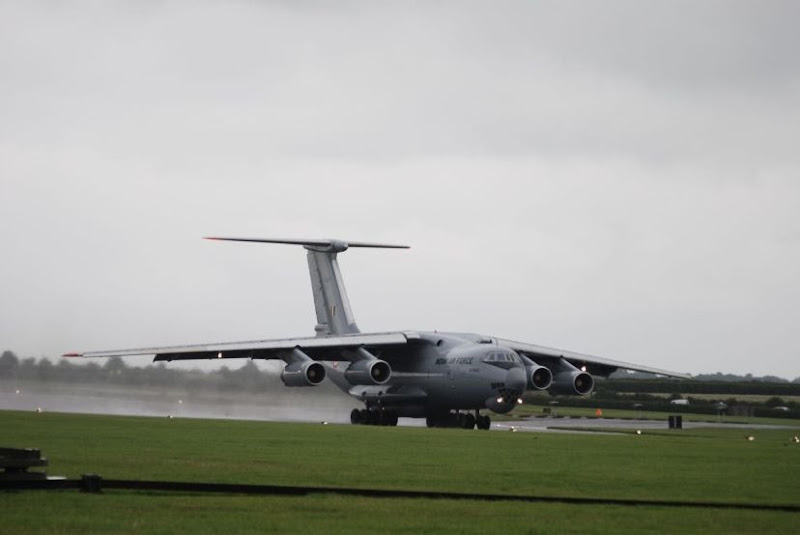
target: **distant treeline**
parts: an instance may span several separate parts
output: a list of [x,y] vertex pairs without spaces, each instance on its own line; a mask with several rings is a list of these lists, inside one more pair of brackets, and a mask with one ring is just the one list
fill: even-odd
[[[721,414],[745,416],[759,416],[785,418],[800,418],[800,403],[783,397],[800,397],[800,384],[787,382],[771,383],[752,379],[748,381],[681,380],[657,378],[644,379],[616,379],[598,380],[592,395],[588,397],[562,396],[555,399],[559,406],[652,411],[665,411],[677,413],[710,414]],[[535,404],[552,403],[552,398],[538,396],[534,393],[527,396],[528,401]],[[740,399],[735,396],[760,396],[764,401],[754,401],[750,398]],[[688,404],[677,405],[670,402],[679,399],[686,400]]]
[[[555,403],[562,407],[584,407],[604,409],[613,409],[630,410],[632,414],[638,411],[667,412],[675,414],[697,414],[737,416],[751,416],[794,419],[800,419],[800,406],[795,402],[786,402],[779,398],[771,399],[769,404],[763,403],[742,402],[733,398],[722,400],[724,404],[723,409],[718,405],[719,401],[699,399],[688,397],[689,405],[678,405],[670,404],[668,399],[642,398],[605,398],[594,396],[581,397],[577,396],[560,396],[556,398],[543,398],[532,395],[526,394],[525,398],[526,402],[535,405],[547,405]],[[777,406],[785,407],[789,410],[776,410]],[[781,405],[771,405],[777,401]]]
[[102,364],[91,362],[78,364],[65,358],[54,364],[49,359],[19,358],[11,351],[5,351],[0,358],[0,380],[13,380],[70,383],[87,383],[116,384],[137,387],[171,387],[192,390],[213,389],[231,391],[254,392],[262,392],[275,385],[275,376],[258,368],[252,361],[248,361],[241,368],[232,370],[224,366],[217,370],[206,372],[202,371],[170,368],[163,363],[143,367],[129,366],[120,358],[112,358],[101,360]]
[[737,395],[786,396],[800,396],[800,383],[778,382],[765,382],[761,380],[741,380],[737,382],[692,379],[692,380],[656,379],[612,379],[597,381],[596,388],[598,395],[607,392],[617,392],[634,393],[641,392],[669,394],[677,393],[682,394],[702,394]]
[[[785,378],[770,375],[759,377],[748,374],[744,375],[724,374],[720,372],[710,374],[698,374],[692,376],[693,381],[706,382],[740,382],[783,383],[795,383],[800,384],[800,376],[791,381]],[[652,380],[654,376],[648,373],[621,371],[613,372],[609,378],[615,380],[631,379]]]

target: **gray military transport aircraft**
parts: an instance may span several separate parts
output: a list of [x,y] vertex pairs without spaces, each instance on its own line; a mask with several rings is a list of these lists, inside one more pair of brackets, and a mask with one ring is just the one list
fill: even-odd
[[554,394],[588,395],[594,387],[593,375],[606,377],[618,368],[687,379],[689,375],[546,347],[475,334],[405,331],[362,333],[356,325],[336,257],[349,248],[378,248],[405,249],[409,246],[329,240],[296,240],[208,237],[215,240],[302,245],[306,250],[317,320],[314,337],[72,353],[64,355],[71,357],[106,357],[155,354],[154,361],[242,358],[283,360],[286,364],[280,379],[289,387],[317,386],[328,377],[344,392],[364,403],[364,409],[352,409],[352,424],[396,425],[399,417],[425,418],[428,427],[453,427],[490,429],[490,416],[479,413],[484,408],[503,415],[512,410],[525,390],[546,390]]

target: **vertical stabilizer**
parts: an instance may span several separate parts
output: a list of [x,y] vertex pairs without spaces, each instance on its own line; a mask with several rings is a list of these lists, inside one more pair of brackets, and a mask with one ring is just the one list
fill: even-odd
[[355,322],[346,292],[337,259],[337,255],[351,247],[405,249],[410,247],[402,245],[394,245],[360,242],[348,242],[337,240],[300,240],[214,237],[206,239],[229,241],[290,244],[303,246],[308,252],[308,263],[317,322],[315,329],[317,336],[327,336],[358,333],[360,332]]
[[308,253],[308,263],[317,321],[315,329],[318,336],[359,333],[360,332],[354,319],[339,267],[336,252],[320,252],[309,248]]

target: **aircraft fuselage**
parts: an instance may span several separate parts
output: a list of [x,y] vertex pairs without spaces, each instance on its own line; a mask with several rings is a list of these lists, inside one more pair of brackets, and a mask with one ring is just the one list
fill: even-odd
[[328,365],[329,376],[342,390],[373,408],[394,411],[400,416],[417,417],[445,413],[451,410],[479,410],[487,408],[498,413],[507,413],[516,405],[528,382],[524,363],[518,354],[512,350],[496,344],[490,339],[476,335],[432,332],[425,332],[407,346],[387,349],[375,355],[391,366],[392,374],[390,380],[381,385],[353,385],[345,380],[343,372],[349,364],[335,361]]

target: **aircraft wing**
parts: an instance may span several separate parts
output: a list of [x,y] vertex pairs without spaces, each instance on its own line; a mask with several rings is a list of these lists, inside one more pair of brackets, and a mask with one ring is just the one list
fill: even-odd
[[240,342],[142,348],[121,350],[97,351],[78,353],[66,353],[64,357],[78,357],[95,358],[146,355],[155,355],[154,361],[192,360],[234,358],[279,359],[282,352],[296,348],[300,348],[316,360],[338,360],[342,358],[339,350],[359,347],[376,348],[408,344],[409,336],[401,332],[357,334],[325,337],[293,338]]
[[690,374],[671,371],[620,361],[552,348],[507,340],[497,339],[497,343],[524,354],[539,364],[546,366],[551,362],[563,358],[576,367],[581,368],[585,367],[587,372],[593,375],[607,376],[619,369],[636,371],[684,379],[691,379]]

